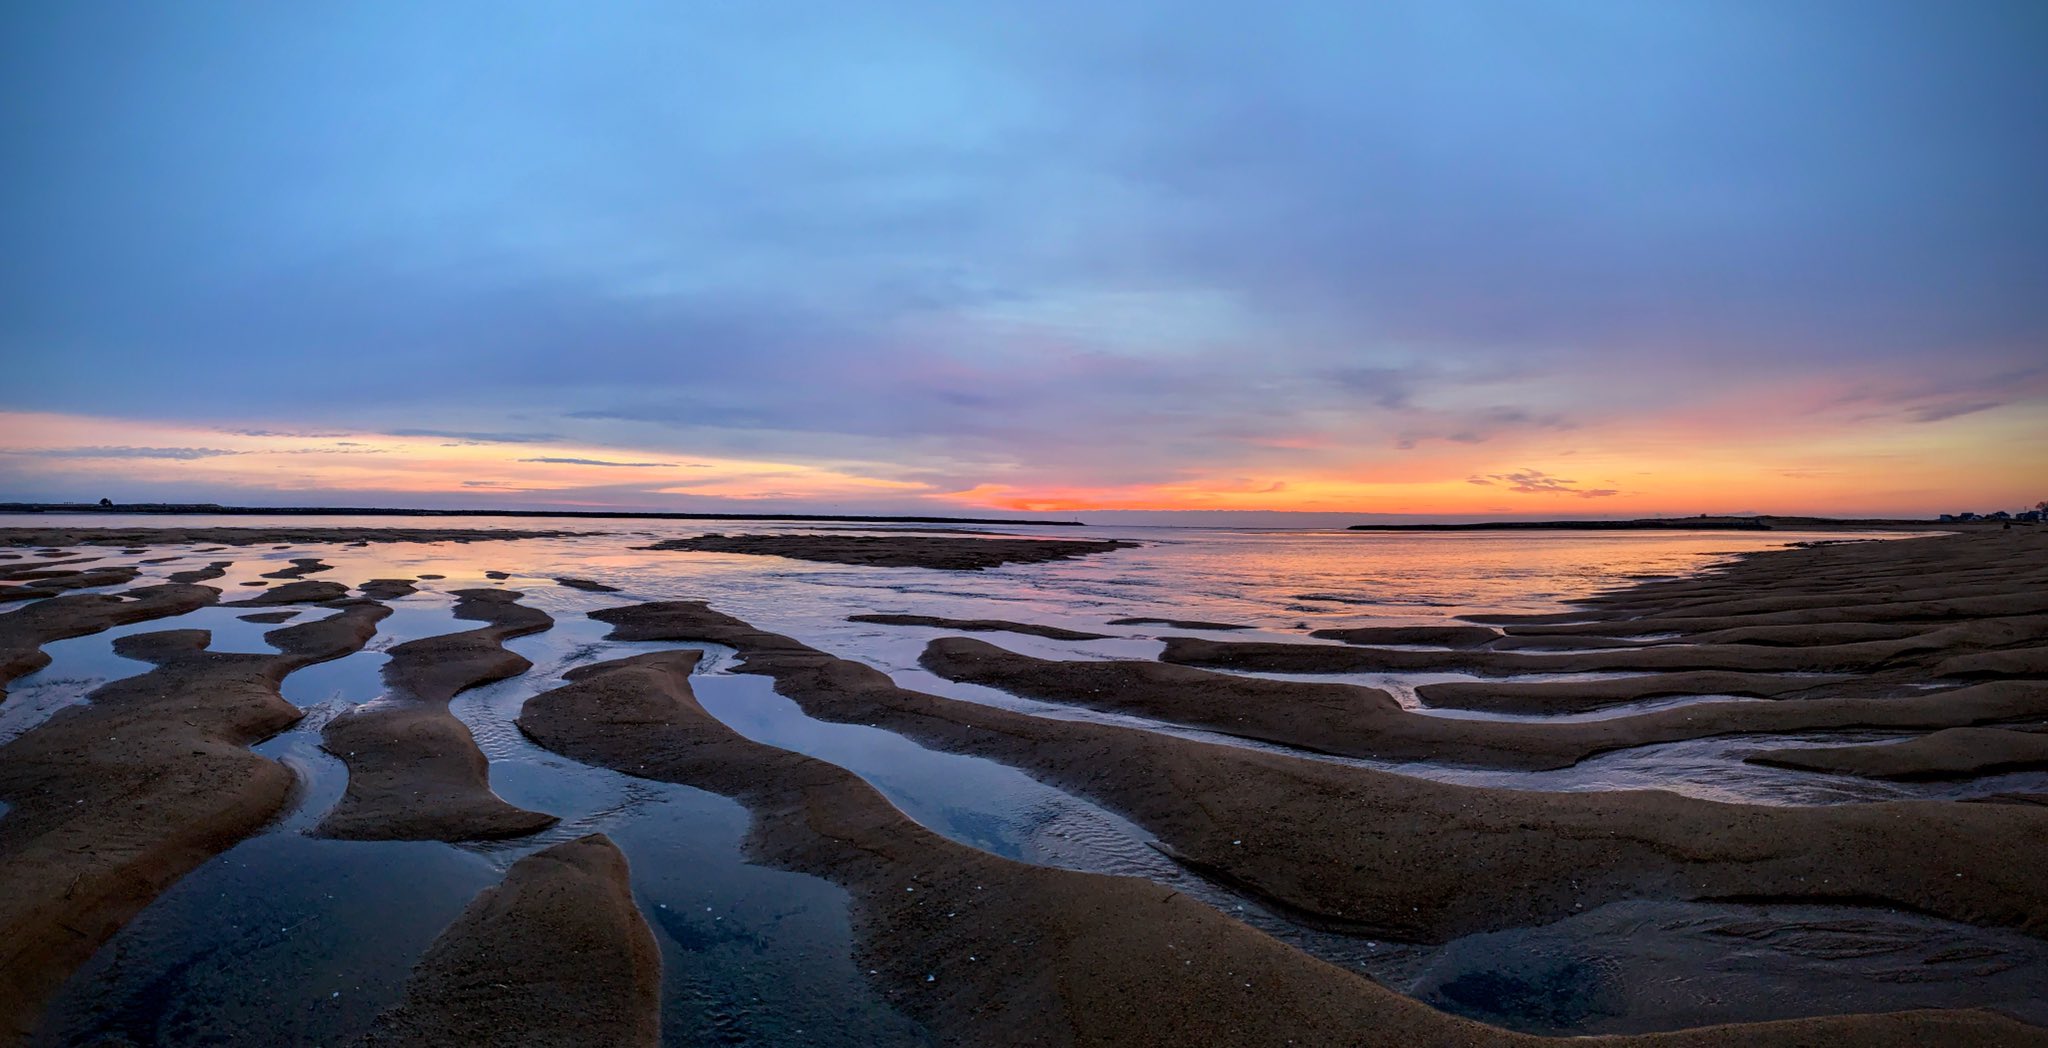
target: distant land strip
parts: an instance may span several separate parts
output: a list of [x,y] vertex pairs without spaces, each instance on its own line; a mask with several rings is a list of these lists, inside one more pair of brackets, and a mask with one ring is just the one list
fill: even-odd
[[1354,524],[1346,530],[1385,532],[1432,532],[1558,530],[1587,531],[1657,530],[1712,531],[1827,530],[1974,530],[2006,523],[1999,520],[1955,522],[1920,519],[1851,519],[1796,516],[1649,518],[1626,520],[1501,521],[1445,524]]
[[449,509],[322,507],[257,507],[161,503],[103,505],[63,503],[0,503],[0,513],[79,513],[195,515],[468,516],[533,518],[542,517],[609,519],[733,520],[1044,526],[1083,526],[1078,520],[1003,519],[942,516],[894,516],[872,515],[713,513],[574,510]]

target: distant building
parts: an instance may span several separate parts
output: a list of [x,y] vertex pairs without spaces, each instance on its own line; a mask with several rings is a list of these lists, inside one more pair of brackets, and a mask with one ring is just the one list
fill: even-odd
[[1955,522],[1958,518],[1953,514],[1945,514],[1940,514],[1938,519],[1940,522],[1949,523]]
[[2023,511],[2014,516],[2015,521],[2030,523],[2038,523],[2043,521],[2044,515],[2040,509]]
[[2006,511],[1995,511],[1987,515],[1984,519],[2005,521],[2012,519],[2012,515]]
[[1973,521],[1979,519],[1978,513],[1970,512],[1962,512],[1954,516],[1953,520],[1961,522]]

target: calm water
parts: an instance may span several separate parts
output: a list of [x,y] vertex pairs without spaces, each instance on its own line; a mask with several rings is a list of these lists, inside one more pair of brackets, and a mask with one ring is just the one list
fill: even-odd
[[[915,667],[926,641],[949,631],[846,623],[861,611],[1010,619],[1115,634],[1111,640],[1066,643],[998,633],[983,639],[1047,658],[1154,658],[1169,628],[1106,626],[1123,616],[1208,619],[1256,626],[1232,636],[1304,641],[1303,630],[1370,623],[1429,623],[1462,613],[1557,610],[1564,599],[1815,536],[1773,533],[1422,535],[1167,529],[1013,529],[1034,537],[1131,539],[1142,547],[1059,563],[970,572],[840,567],[758,557],[633,550],[660,538],[709,532],[787,532],[803,524],[349,517],[279,521],[298,526],[561,528],[603,535],[513,542],[234,548],[144,568],[156,576],[225,558],[236,562],[216,585],[233,601],[286,559],[317,555],[336,568],[312,577],[354,584],[376,577],[445,576],[397,602],[369,651],[293,673],[282,689],[309,717],[259,749],[298,772],[305,787],[284,819],[194,872],[126,928],[69,982],[39,1040],[82,1045],[110,1035],[157,1044],[347,1040],[398,996],[411,961],[474,894],[527,852],[599,829],[628,852],[636,896],[663,946],[666,1039],[737,1044],[919,1044],[926,1038],[853,969],[844,893],[820,879],[750,866],[740,855],[746,812],[724,798],[584,766],[535,748],[511,725],[522,703],[573,667],[667,645],[615,644],[585,612],[652,599],[692,599],[889,672],[904,685],[1046,715],[1120,722],[1207,739],[1200,731],[1044,704],[934,678]],[[910,816],[962,843],[1024,861],[1156,879],[1314,953],[1413,992],[1440,1007],[1518,1028],[1559,1032],[1620,1031],[1888,1006],[1972,1003],[2020,1008],[2048,971],[2048,955],[2033,939],[1898,915],[1805,907],[1612,906],[1550,926],[1490,933],[1431,948],[1362,940],[1299,928],[1165,862],[1126,819],[997,762],[928,750],[884,730],[812,721],[761,678],[729,673],[730,653],[711,647],[695,682],[704,706],[746,736],[835,762],[866,778]],[[510,802],[561,816],[562,825],[528,840],[468,846],[317,841],[304,835],[339,797],[346,772],[318,747],[319,726],[338,711],[381,695],[382,651],[409,638],[474,627],[453,618],[450,590],[511,587],[558,619],[552,630],[512,642],[534,671],[460,696],[452,706],[492,761],[493,786]],[[1912,794],[1913,789],[1741,764],[1753,740],[1718,739],[1623,751],[1553,773],[1481,772],[1422,764],[1374,765],[1407,774],[1516,789],[1579,790],[1654,787],[1749,803],[1846,803]],[[189,625],[213,630],[215,650],[268,651],[261,626],[219,607],[51,645],[52,665],[16,682],[0,712],[0,741],[26,730],[104,682],[145,668],[110,652],[113,636]],[[1997,961],[1991,974],[1914,969],[1924,977],[1902,998],[1898,974],[1927,939],[1972,945]],[[2038,774],[1918,790],[1929,795],[2048,786]],[[22,518],[49,526],[156,526],[165,518]],[[1413,686],[1457,674],[1410,674],[1363,680],[1413,699]],[[555,575],[597,579],[621,592],[592,594],[555,585]],[[1863,944],[1816,961],[1815,934]],[[1785,928],[1729,950],[1727,928]],[[258,526],[260,517],[175,520],[176,525]],[[164,557],[108,552],[101,564]]]

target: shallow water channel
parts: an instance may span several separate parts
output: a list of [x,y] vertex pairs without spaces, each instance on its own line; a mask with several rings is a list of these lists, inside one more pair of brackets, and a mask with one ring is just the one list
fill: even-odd
[[[1619,902],[1546,926],[1485,933],[1431,946],[1376,941],[1302,927],[1174,864],[1131,821],[1001,763],[928,749],[887,730],[813,720],[717,646],[613,643],[587,610],[686,596],[890,673],[904,686],[1035,713],[1134,725],[1234,745],[1251,745],[1185,728],[1041,703],[938,679],[915,667],[925,641],[949,631],[845,623],[857,610],[1006,618],[1119,634],[1109,641],[1059,642],[999,633],[977,637],[1044,658],[1153,658],[1165,627],[1105,627],[1108,618],[1160,610],[1182,617],[1254,619],[1246,638],[1303,640],[1299,627],[1420,620],[1463,609],[1553,610],[1556,597],[1614,584],[1625,573],[1692,568],[1751,536],[1710,535],[1683,549],[1603,550],[1578,569],[1553,568],[1540,595],[1491,600],[1481,586],[1453,580],[1369,588],[1325,564],[1310,581],[1233,586],[1198,537],[1176,536],[1196,598],[1170,605],[1157,575],[1178,563],[1156,549],[1123,580],[1090,563],[1047,565],[1043,576],[842,569],[755,558],[579,550],[578,541],[199,553],[155,571],[235,559],[219,586],[232,601],[287,557],[320,556],[336,569],[309,577],[355,584],[371,578],[442,574],[392,606],[368,650],[290,674],[280,690],[308,716],[257,750],[292,767],[302,785],[285,815],[167,890],[73,975],[52,1006],[34,1044],[334,1043],[350,1040],[399,997],[411,964],[472,897],[532,850],[600,830],[628,854],[634,893],[663,950],[664,1031],[668,1043],[897,1045],[928,1040],[854,964],[846,894],[828,882],[747,862],[745,809],[711,793],[586,766],[537,748],[513,726],[522,704],[574,667],[649,650],[694,646],[708,652],[691,683],[703,707],[744,736],[845,766],[922,824],[963,844],[1024,862],[1154,879],[1322,957],[1459,1014],[1535,1033],[1625,1032],[1824,1013],[1984,1004],[2048,1024],[2037,990],[2048,983],[2048,942],[1875,908]],[[319,748],[319,728],[340,710],[382,696],[383,652],[397,642],[477,626],[452,617],[453,589],[511,587],[557,618],[554,628],[507,643],[534,664],[528,673],[462,694],[450,705],[491,760],[492,787],[510,803],[559,816],[559,825],[526,839],[478,844],[328,841],[307,834],[342,794],[346,769]],[[1554,773],[1503,772],[1420,764],[1367,766],[1473,785],[1536,790],[1666,789],[1745,803],[1817,804],[2048,788],[2048,773],[1994,776],[1960,785],[1893,785],[1742,764],[1759,740],[1721,738],[1620,750]],[[269,629],[240,615],[280,609],[215,607],[46,645],[51,664],[14,682],[0,710],[0,743],[83,700],[97,684],[147,669],[111,652],[115,637],[164,629],[207,628],[217,651],[266,652]],[[554,573],[601,579],[622,592],[588,593],[553,584]],[[532,573],[496,581],[483,573],[523,565]],[[1294,548],[1268,559],[1307,564]],[[164,553],[104,556],[124,564]],[[291,623],[331,613],[306,606]],[[1395,688],[1442,678],[1415,673]]]

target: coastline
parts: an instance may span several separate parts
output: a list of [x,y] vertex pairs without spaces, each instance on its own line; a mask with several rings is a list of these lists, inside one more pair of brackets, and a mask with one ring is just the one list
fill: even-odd
[[[277,685],[310,657],[214,655],[182,618],[257,580],[264,596],[233,604],[340,609],[352,632],[317,657],[351,658],[386,618],[416,620],[382,672],[404,708],[434,715],[387,718],[362,740],[342,740],[352,716],[317,724],[357,796],[380,783],[399,797],[453,783],[473,802],[497,788],[512,736],[643,780],[683,783],[741,799],[764,824],[750,848],[854,894],[856,955],[880,994],[944,1038],[1029,1041],[1028,1009],[981,1014],[972,1001],[1010,990],[1074,1021],[1075,1041],[1196,1039],[1257,1018],[1264,1031],[1326,1039],[1370,1027],[1404,1043],[1546,1043],[1430,1008],[1247,924],[1140,877],[1078,873],[996,857],[919,818],[874,770],[739,737],[718,703],[692,699],[692,681],[762,676],[814,725],[850,725],[916,742],[930,755],[986,759],[1129,820],[1187,877],[1320,936],[1391,939],[1417,949],[1572,920],[1580,912],[1624,903],[1826,905],[1926,915],[1954,926],[2048,937],[2045,791],[1785,808],[1612,788],[1560,793],[1435,781],[1403,770],[1461,762],[1498,774],[1555,773],[1605,753],[1742,734],[1794,742],[1753,765],[1824,765],[1837,777],[1964,783],[2035,765],[2048,699],[2039,625],[2048,618],[2048,536],[2032,529],[1774,549],[1578,597],[1562,612],[1445,617],[1437,627],[1353,627],[1229,642],[1175,636],[1237,623],[1124,614],[1111,602],[1046,624],[1043,602],[999,618],[866,612],[870,596],[835,585],[813,597],[832,618],[924,652],[931,685],[908,686],[874,663],[784,624],[781,598],[736,605],[721,580],[787,571],[741,563],[689,582],[708,602],[649,601],[645,581],[610,573],[601,587],[528,587],[528,573],[466,577],[484,555],[535,572],[527,544],[457,542],[365,527],[305,538],[313,548],[153,549],[149,529],[127,529],[127,549],[5,561],[49,593],[0,612],[0,643],[31,669],[45,642],[157,617],[116,647],[167,663],[29,729],[3,753],[93,754],[120,702],[151,727],[182,715],[164,674],[191,673],[193,690],[261,657],[263,678],[218,695],[224,725],[203,741],[118,733],[156,775],[183,766],[186,746],[218,754],[223,776],[279,766],[247,748],[295,721]],[[1946,1037],[2048,1044],[2048,1031],[1975,1010],[1952,1008],[1683,1029],[1604,1043],[1864,1044]],[[545,792],[504,794],[529,824],[370,832],[524,850],[605,831],[635,869],[664,861],[644,840],[533,802]],[[1461,719],[1398,707],[1389,691],[1207,666],[1266,659],[1300,672],[1500,670],[1414,690],[1470,707],[1504,706],[1529,720]],[[1117,915],[1161,907],[1176,944],[1208,943],[1274,996],[1251,1011],[1212,1012],[1228,981],[1189,995],[1158,961],[1161,929]],[[271,772],[245,811],[207,824],[204,849],[177,848],[97,933],[103,939],[210,854],[260,835],[284,784]],[[25,760],[0,821],[0,871],[26,870],[41,846],[13,834],[47,823],[65,845],[94,841],[92,816],[41,801]],[[449,741],[448,699],[502,677],[494,701],[558,706],[548,725],[464,707],[461,746]],[[185,559],[216,585],[128,590],[143,600],[64,591],[67,571],[114,589]],[[542,925],[602,905],[606,934],[634,934],[610,858],[590,893]],[[961,970],[946,944],[972,952],[1040,938],[1100,942],[1103,951],[1010,951],[1000,968]],[[1873,755],[1866,740],[1832,755],[1799,734],[1875,728],[1933,741]],[[408,1024],[437,1009],[447,966],[427,958],[404,1003]],[[85,962],[74,948],[10,960],[34,996],[52,992],[52,966]],[[954,679],[1042,704],[1032,713],[944,691]],[[385,760],[378,750],[451,756],[461,775]],[[718,644],[733,652],[706,678],[692,650],[646,644]],[[1662,673],[1585,682],[1516,678],[1655,667]],[[924,908],[944,899],[975,907],[976,923],[955,925]],[[601,553],[627,540],[576,535],[536,541]],[[1112,575],[1144,546],[1071,561]],[[1158,1009],[1067,988],[1128,985]],[[897,569],[840,564],[840,581],[881,580]],[[979,889],[1011,891],[999,907],[937,893]],[[528,644],[557,634],[569,661],[548,663]],[[1664,711],[1627,708],[1670,693],[1702,700]],[[951,589],[988,575],[954,567],[929,576]],[[558,760],[521,769],[570,781],[582,772]],[[1541,719],[1610,705],[1622,714],[1592,721]],[[51,869],[34,882],[57,890],[73,871]],[[567,1005],[542,1009],[533,1022],[564,1024]],[[1385,762],[1385,769],[1332,759],[1333,750]],[[644,949],[631,948],[620,970],[644,971]],[[166,528],[159,541],[220,541]],[[1114,713],[1115,723],[1068,716],[1068,709]],[[997,645],[956,636],[960,631],[1005,634]],[[444,580],[434,556],[464,557]],[[32,770],[69,776],[55,756]],[[895,898],[906,881],[935,894]],[[772,768],[806,783],[772,785]],[[646,1016],[638,996],[617,1011]]]

